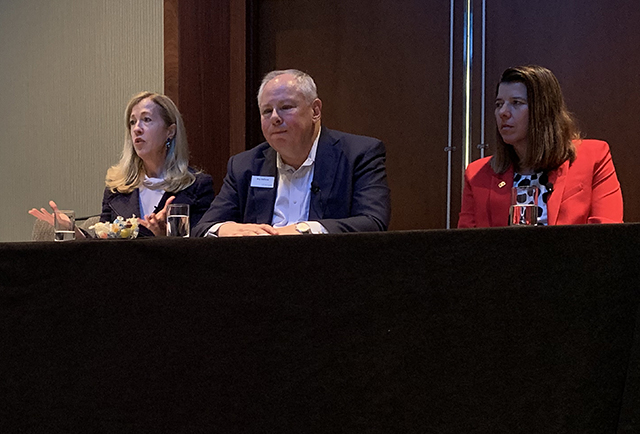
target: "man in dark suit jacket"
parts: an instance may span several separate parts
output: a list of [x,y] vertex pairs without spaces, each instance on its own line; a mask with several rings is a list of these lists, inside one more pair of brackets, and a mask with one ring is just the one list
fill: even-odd
[[376,139],[329,130],[320,125],[322,102],[318,98],[315,84],[309,75],[296,70],[270,72],[263,80],[258,96],[262,122],[262,130],[267,142],[231,158],[221,191],[192,232],[194,236],[214,235],[221,236],[266,235],[376,231],[387,230],[390,218],[390,201],[385,168],[385,149],[383,143]]

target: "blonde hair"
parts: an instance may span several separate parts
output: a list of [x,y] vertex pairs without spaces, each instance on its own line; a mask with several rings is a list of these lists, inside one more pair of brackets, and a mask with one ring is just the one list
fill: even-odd
[[529,65],[510,68],[505,70],[496,89],[496,95],[501,83],[522,83],[526,86],[529,111],[529,123],[527,134],[528,145],[525,158],[521,162],[512,146],[505,143],[498,130],[496,151],[491,160],[491,165],[496,173],[504,173],[512,163],[516,171],[524,167],[539,171],[550,171],[556,169],[567,160],[573,162],[576,157],[576,151],[572,141],[580,139],[581,135],[572,114],[567,110],[559,83],[555,76],[549,69],[536,65]]
[[176,106],[170,98],[161,94],[149,92],[141,92],[133,97],[128,104],[125,111],[125,124],[126,128],[123,151],[119,163],[108,169],[106,177],[106,187],[113,192],[130,193],[141,184],[145,174],[143,162],[135,151],[130,132],[130,118],[133,108],[143,100],[148,98],[160,108],[160,115],[167,127],[175,124],[176,130],[168,148],[163,168],[164,179],[161,183],[149,188],[160,189],[173,193],[183,190],[195,182],[195,175],[188,170],[189,153],[185,127],[180,114]]

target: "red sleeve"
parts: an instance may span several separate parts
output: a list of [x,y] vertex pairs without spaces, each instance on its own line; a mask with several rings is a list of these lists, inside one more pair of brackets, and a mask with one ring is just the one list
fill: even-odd
[[594,163],[594,168],[592,192],[592,200],[588,223],[623,223],[623,201],[620,186],[613,163],[609,147],[606,142],[602,142],[605,148],[600,154],[599,158]]

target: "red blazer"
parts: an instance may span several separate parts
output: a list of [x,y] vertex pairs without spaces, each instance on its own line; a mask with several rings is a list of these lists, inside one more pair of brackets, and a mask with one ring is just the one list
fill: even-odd
[[[598,140],[576,140],[577,158],[571,165],[567,160],[556,170],[549,173],[549,181],[554,187],[547,204],[548,225],[584,224],[589,223],[622,223],[623,213],[623,200],[608,144]],[[512,167],[502,174],[495,173],[489,163],[491,156],[470,163],[465,172],[465,182],[461,210],[458,223],[459,228],[507,226],[510,204],[510,191],[513,185],[514,172]]]

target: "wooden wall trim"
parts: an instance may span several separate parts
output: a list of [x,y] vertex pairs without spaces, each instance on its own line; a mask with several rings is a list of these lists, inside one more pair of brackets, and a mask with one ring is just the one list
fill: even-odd
[[175,101],[183,116],[189,141],[192,165],[205,171],[213,176],[215,188],[218,192],[226,171],[226,164],[230,156],[245,149],[245,52],[246,12],[244,0],[164,0],[165,68],[165,93]]
[[164,0],[164,93],[172,99],[176,105],[179,105],[178,80],[179,72],[178,66],[179,64],[179,31],[178,0]]
[[[245,126],[246,112],[246,103],[251,104],[252,100],[245,98],[246,90],[246,0],[230,0],[230,72],[229,76],[230,98],[230,149],[231,155],[244,151],[247,148]],[[250,147],[256,144],[249,144]]]

